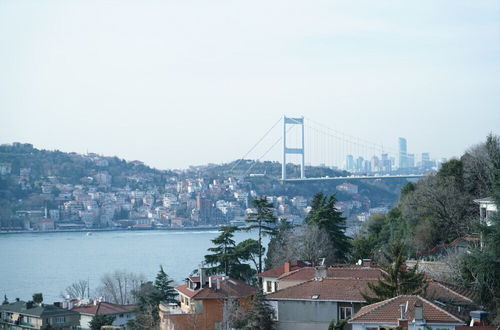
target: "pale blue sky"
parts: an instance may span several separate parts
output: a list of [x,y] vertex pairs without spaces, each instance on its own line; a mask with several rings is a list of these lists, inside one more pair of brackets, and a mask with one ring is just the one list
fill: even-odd
[[[81,152],[89,151],[143,161],[158,168],[182,168],[192,164],[219,163],[239,158],[283,114],[302,115],[350,134],[395,148],[399,135],[407,138],[410,152],[430,151],[433,157],[460,155],[466,147],[482,141],[489,132],[500,133],[500,1],[351,1],[149,1],[68,0],[58,1],[0,0],[0,143],[17,141],[33,143],[36,147]],[[259,157],[278,134],[279,130],[251,158]],[[269,156],[279,161],[279,151],[277,147]]]

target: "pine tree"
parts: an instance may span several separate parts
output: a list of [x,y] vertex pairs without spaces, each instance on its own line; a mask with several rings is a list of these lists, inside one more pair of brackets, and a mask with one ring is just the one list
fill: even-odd
[[246,330],[254,330],[261,329],[272,330],[276,328],[275,322],[273,321],[274,315],[274,310],[265,299],[262,290],[258,290],[258,291],[253,298],[252,305],[251,309],[248,312],[245,317],[243,329]]
[[388,253],[383,253],[387,260],[387,264],[381,268],[384,270],[377,283],[368,283],[368,286],[375,296],[371,296],[364,293],[361,294],[369,304],[385,300],[400,295],[417,295],[424,294],[427,287],[424,274],[418,272],[418,267],[408,268],[404,265],[404,254],[406,247],[404,243],[400,240],[396,240],[390,244]]
[[172,287],[173,280],[169,278],[169,277],[165,272],[162,266],[160,266],[160,270],[157,275],[154,284],[155,287],[158,291],[160,296],[160,300],[169,303],[175,303],[177,302],[176,298],[177,294],[176,290]]
[[208,251],[213,252],[213,254],[205,255],[205,263],[212,266],[208,270],[208,274],[223,274],[227,276],[230,275],[231,266],[237,262],[236,257],[234,253],[235,245],[234,237],[234,233],[237,229],[237,227],[231,226],[224,226],[219,228],[220,235],[210,241],[216,246],[208,249]]
[[314,195],[311,205],[311,210],[305,220],[308,225],[316,225],[321,229],[327,232],[331,240],[335,258],[334,262],[346,262],[351,246],[349,238],[345,234],[345,219],[340,211],[335,208],[336,200],[334,195],[329,196],[329,197],[320,192]]
[[109,315],[95,315],[89,323],[89,326],[91,330],[100,330],[102,326],[111,325],[114,321],[116,317],[117,316]]
[[258,245],[259,249],[258,258],[258,267],[257,271],[258,273],[262,272],[262,258],[264,254],[264,248],[262,244],[262,240],[264,236],[269,235],[271,236],[275,234],[275,227],[277,220],[276,216],[274,214],[273,205],[267,201],[267,197],[263,196],[252,202],[254,208],[256,209],[256,213],[250,214],[245,221],[249,224],[246,228],[246,230],[258,229]]

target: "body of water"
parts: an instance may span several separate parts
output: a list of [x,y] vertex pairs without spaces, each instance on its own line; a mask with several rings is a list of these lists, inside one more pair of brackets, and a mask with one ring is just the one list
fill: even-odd
[[[23,300],[31,299],[33,293],[42,292],[46,303],[61,300],[60,295],[66,287],[78,280],[89,280],[91,294],[99,284],[100,279],[104,274],[119,270],[142,274],[149,280],[154,280],[161,264],[167,273],[176,283],[180,283],[192,270],[196,269],[212,244],[210,240],[217,236],[219,232],[215,231],[128,231],[94,232],[89,236],[82,232],[60,233],[42,233],[10,234],[0,235],[0,296],[6,295],[11,302],[17,297]],[[237,232],[234,239],[237,243],[248,238],[256,238],[256,232]],[[267,238],[265,242],[267,248]]]

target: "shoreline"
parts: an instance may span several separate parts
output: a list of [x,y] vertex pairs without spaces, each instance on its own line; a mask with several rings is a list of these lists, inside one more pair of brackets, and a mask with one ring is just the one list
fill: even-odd
[[199,227],[194,227],[172,228],[140,228],[142,229],[133,228],[129,229],[125,228],[116,229],[112,228],[92,229],[70,229],[60,230],[38,231],[30,231],[26,230],[20,231],[0,231],[0,235],[11,234],[40,234],[57,233],[61,233],[84,232],[82,233],[91,232],[130,232],[153,231],[205,231],[218,230],[220,226],[201,226]]

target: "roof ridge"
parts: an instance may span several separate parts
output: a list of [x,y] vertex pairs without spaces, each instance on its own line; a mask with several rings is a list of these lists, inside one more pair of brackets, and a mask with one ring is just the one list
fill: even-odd
[[[386,305],[396,299],[400,297],[402,296],[397,296],[395,297],[391,298],[372,304],[371,305],[379,304],[371,309],[369,309],[363,313],[360,314],[352,318],[351,321],[356,319],[380,308],[381,307]],[[369,305],[365,306],[363,307],[366,307],[371,306]],[[359,312],[358,310],[358,313],[361,312],[361,308]]]
[[448,287],[443,283],[442,282],[433,280],[436,283],[442,287],[456,295],[457,295],[471,302],[475,302],[473,300],[468,297],[461,294]]
[[310,268],[314,269],[314,267],[310,267],[309,266],[305,267],[302,267],[282,274],[276,279],[281,279],[289,276],[296,273],[297,272],[306,269],[310,269]]
[[450,316],[456,320],[457,320],[461,323],[465,323],[464,321],[455,316],[444,309],[440,307],[435,304],[424,298],[419,295],[417,295],[417,297],[425,302],[426,302],[432,306],[442,311],[449,316]]
[[298,283],[293,285],[277,291],[271,293],[270,295],[280,292],[284,292],[288,290],[296,287],[299,286],[303,285],[307,283],[316,281],[315,279],[311,279],[303,282]]

